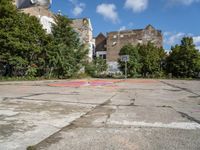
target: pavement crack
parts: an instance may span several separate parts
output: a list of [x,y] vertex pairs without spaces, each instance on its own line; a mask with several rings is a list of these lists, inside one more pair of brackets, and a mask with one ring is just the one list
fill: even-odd
[[9,97],[4,97],[2,100],[2,101],[6,101],[10,99]]
[[161,107],[162,108],[172,108],[172,106],[164,105],[160,106],[155,106],[159,108]]
[[171,106],[164,105],[162,106],[157,106],[155,107],[169,108],[173,109],[174,111],[178,113],[184,118],[186,118],[190,121],[195,122],[199,124],[200,124],[200,120],[196,119],[193,117],[192,117],[189,115],[183,112],[178,111],[174,108]]
[[174,88],[180,89],[189,93],[193,94],[197,96],[200,96],[199,94],[192,91],[186,88],[181,87],[170,83],[168,83],[164,81],[160,81],[160,82],[165,84]]
[[63,93],[58,93],[54,92],[48,93],[49,92],[45,93],[39,93],[31,94],[23,96],[17,97],[5,97],[2,99],[3,101],[16,99],[25,100],[26,100],[27,97],[29,99],[27,100],[42,101],[53,101],[51,100],[39,99],[29,98],[31,97],[45,95],[45,94],[48,95],[65,95],[63,96],[67,95],[65,96],[69,95],[76,96],[76,95],[80,95],[80,94],[76,92],[66,93],[67,94]]
[[172,109],[176,112],[180,114],[183,118],[186,118],[190,121],[200,124],[200,120],[196,119],[195,118],[191,116],[186,113],[178,111],[174,108],[171,106],[165,106]]
[[[102,116],[107,116],[106,121],[104,124],[104,127],[107,121],[110,117],[110,114],[114,112],[114,109],[109,107],[106,107],[107,104],[108,106],[111,102],[111,99],[116,96],[116,93],[113,95],[107,100],[100,104],[96,106],[92,109],[75,120],[73,121],[68,125],[64,127],[58,131],[51,135],[34,146],[32,146],[36,149],[41,149],[50,145],[51,144],[56,143],[62,139],[60,136],[61,132],[65,132],[69,130],[72,130],[78,128],[83,128],[94,127],[93,122],[93,121]],[[97,128],[99,127],[98,125]]]
[[193,117],[192,117],[185,113],[178,111],[176,111],[180,114],[181,114],[182,117],[186,118],[191,121],[194,122],[198,123],[199,124],[200,124],[200,120],[198,120]]
[[135,106],[135,99],[131,99],[131,102],[129,106]]

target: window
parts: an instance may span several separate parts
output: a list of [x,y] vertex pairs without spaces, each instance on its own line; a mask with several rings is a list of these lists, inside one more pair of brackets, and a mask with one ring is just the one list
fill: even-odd
[[113,38],[116,39],[117,37],[117,35],[113,35]]
[[113,42],[112,45],[113,46],[117,44],[117,42]]
[[104,54],[103,57],[103,59],[106,59],[106,54]]
[[138,41],[139,44],[142,44],[142,40],[140,38]]
[[106,59],[106,54],[100,54],[99,57],[103,59]]

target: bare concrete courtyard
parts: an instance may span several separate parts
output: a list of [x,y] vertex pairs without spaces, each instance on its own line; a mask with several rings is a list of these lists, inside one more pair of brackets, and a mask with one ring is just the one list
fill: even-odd
[[90,79],[91,80],[45,81],[4,82],[0,82],[0,150],[24,150],[30,145],[32,149],[43,150],[200,150],[200,81],[168,80],[98,80]]

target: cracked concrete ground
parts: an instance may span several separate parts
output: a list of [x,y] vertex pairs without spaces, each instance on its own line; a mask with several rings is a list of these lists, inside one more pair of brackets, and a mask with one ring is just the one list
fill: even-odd
[[[29,146],[33,146],[32,148],[38,150],[137,150],[161,150],[200,150],[200,81],[168,80],[129,80],[117,81],[112,84],[96,86],[85,85],[78,87],[59,87],[47,86],[51,83],[61,83],[67,81],[35,81],[13,82],[0,82],[0,150],[24,150]],[[85,82],[93,81],[91,80]]]

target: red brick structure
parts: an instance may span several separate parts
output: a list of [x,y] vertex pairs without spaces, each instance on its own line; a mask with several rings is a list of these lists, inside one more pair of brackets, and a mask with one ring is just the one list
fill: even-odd
[[118,64],[119,54],[120,51],[123,46],[129,44],[135,45],[140,44],[146,44],[149,42],[151,42],[155,44],[155,46],[160,47],[164,46],[163,45],[163,36],[160,30],[156,30],[153,26],[149,25],[146,28],[142,29],[131,30],[117,31],[107,33],[107,37],[105,36],[101,33],[95,38],[96,47],[95,52],[97,57],[101,57],[105,59],[106,58],[108,66],[108,71],[111,72],[119,72]]
[[149,25],[144,29],[129,30],[119,31],[118,31],[107,33],[107,46],[106,44],[107,50],[107,62],[116,62],[119,58],[119,54],[120,50],[124,45],[129,44],[136,45],[140,43],[141,44],[147,44],[149,41],[153,43],[158,47],[162,47],[163,43],[163,38],[162,34],[160,30],[156,30],[153,26]]

